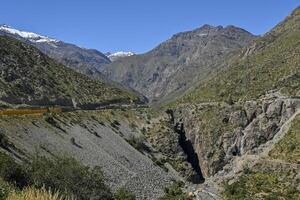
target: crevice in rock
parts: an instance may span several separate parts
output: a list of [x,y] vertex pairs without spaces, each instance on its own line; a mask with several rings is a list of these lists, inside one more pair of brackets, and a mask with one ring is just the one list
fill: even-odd
[[191,141],[186,138],[186,136],[183,124],[179,124],[177,123],[175,127],[175,131],[179,134],[179,144],[183,150],[187,157],[187,161],[190,163],[196,174],[192,177],[190,177],[190,181],[195,184],[205,183],[204,182],[205,180],[203,176],[199,162],[198,156],[193,146]]
[[182,123],[176,123],[175,116],[173,109],[169,109],[165,111],[168,114],[170,123],[174,127],[174,131],[178,134],[178,143],[181,148],[182,148],[183,152],[186,156],[186,161],[189,162],[194,172],[194,174],[188,178],[188,182],[189,181],[195,184],[200,184],[205,182],[205,180],[202,173],[198,156],[195,150],[191,141],[187,139],[185,130],[184,129],[184,124]]

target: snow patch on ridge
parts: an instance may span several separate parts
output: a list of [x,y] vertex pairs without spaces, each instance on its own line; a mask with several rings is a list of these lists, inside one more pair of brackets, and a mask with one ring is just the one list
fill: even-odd
[[127,57],[135,55],[136,54],[132,52],[128,52],[120,51],[121,52],[110,53],[106,53],[107,56],[112,62],[117,60],[121,58]]
[[44,43],[57,43],[61,41],[54,39],[53,39],[46,36],[39,35],[35,33],[23,31],[18,30],[6,25],[0,25],[0,31],[2,31],[11,34],[17,35],[23,38],[30,40],[31,42]]

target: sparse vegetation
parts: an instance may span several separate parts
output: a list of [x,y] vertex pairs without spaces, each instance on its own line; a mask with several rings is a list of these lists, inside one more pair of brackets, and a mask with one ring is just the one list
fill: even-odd
[[28,185],[29,183],[29,177],[25,169],[20,165],[14,161],[11,157],[4,153],[0,152],[0,178],[7,182],[8,182],[15,185],[20,188],[22,188]]
[[299,18],[300,20],[299,10],[296,10],[290,19],[279,25],[269,34],[256,40],[255,51],[250,55],[243,57],[234,57],[232,61],[229,61],[230,67],[218,73],[208,81],[199,85],[199,86],[189,92],[182,100],[176,103],[194,103],[214,101],[227,101],[229,100],[233,102],[241,100],[245,101],[246,100],[257,99],[266,92],[272,90],[280,90],[281,92],[290,96],[296,96],[300,94],[300,67],[300,59],[299,55],[300,49],[299,45],[300,33]]
[[63,132],[67,132],[65,130],[61,128],[60,124],[57,122],[52,114],[48,114],[48,113],[44,115],[44,120],[52,126],[63,131]]
[[0,36],[0,58],[2,73],[0,85],[1,93],[6,95],[0,97],[5,98],[9,97],[11,101],[17,104],[26,104],[35,102],[39,105],[52,105],[73,106],[72,99],[75,99],[78,106],[84,105],[84,106],[88,107],[104,103],[129,103],[132,101],[139,101],[139,99],[133,92],[127,91],[114,87],[102,82],[91,79],[84,75],[76,72],[66,66],[62,65],[45,55],[35,48],[29,45],[8,37]]
[[149,148],[145,143],[146,141],[144,137],[142,136],[138,137],[132,136],[131,138],[126,141],[136,149],[139,151],[143,152],[144,151],[149,152]]
[[163,158],[157,159],[154,157],[151,158],[152,160],[156,165],[160,167],[167,172],[169,171],[167,167],[166,168],[165,164],[167,161],[167,160]]
[[128,191],[124,188],[122,188],[124,187],[120,188],[115,192],[114,196],[114,200],[135,200],[135,198],[136,200],[135,195]]
[[0,178],[14,185],[18,188],[21,189],[30,185],[37,188],[43,188],[51,190],[54,194],[58,191],[65,196],[73,196],[78,199],[85,200],[85,199],[89,200],[90,198],[102,200],[109,200],[113,199],[111,191],[104,183],[103,173],[99,167],[90,168],[82,165],[73,158],[63,157],[59,157],[55,160],[51,160],[44,157],[37,157],[31,162],[24,165],[20,165],[7,155],[1,152],[0,157]]
[[131,122],[129,126],[130,126],[130,128],[134,131],[136,131],[138,127],[135,122]]
[[6,200],[6,199],[9,194],[11,190],[12,192],[13,187],[12,185],[7,183],[8,182],[3,181],[1,177],[0,180],[0,200]]
[[275,171],[266,171],[262,172],[256,171],[248,172],[247,174],[243,174],[238,180],[238,181],[230,185],[227,182],[224,186],[225,190],[223,194],[225,199],[232,200],[238,200],[242,199],[246,200],[261,199],[288,199],[295,200],[300,198],[299,192],[297,189],[297,185],[299,185],[299,180],[295,182],[292,180],[296,173],[295,171],[281,171],[279,170]]
[[30,177],[31,184],[32,184],[40,188],[45,187],[46,189],[57,190],[61,191],[62,194],[67,195],[73,196],[76,198],[84,200],[95,199],[107,200],[112,199],[112,195],[110,191],[104,183],[104,179],[102,171],[99,167],[90,168],[82,165],[73,158],[62,157],[55,160],[50,160],[46,158],[42,157],[38,157],[33,160],[26,168]]
[[3,133],[1,129],[0,130],[0,147],[5,148],[7,148],[8,147],[10,143],[8,139],[4,133]]
[[111,126],[117,130],[119,130],[119,126],[122,125],[116,120],[114,120],[111,124]]
[[88,200],[92,199],[97,200],[135,200],[135,195],[123,188],[118,189],[114,194],[109,189],[104,183],[103,173],[99,167],[90,168],[82,165],[74,159],[69,157],[59,157],[53,160],[43,157],[36,157],[32,162],[22,165],[17,164],[10,156],[0,152],[0,200],[69,200],[73,199],[84,200]]
[[273,158],[284,160],[288,162],[290,162],[300,164],[300,115],[298,115],[294,120],[288,132],[281,141],[278,142],[275,146],[275,148],[270,151],[269,155]]
[[162,197],[158,199],[160,200],[191,200],[191,198],[189,198],[187,194],[182,191],[182,187],[185,185],[181,182],[175,182],[177,183],[173,183],[170,187],[166,188],[165,189],[165,195]]
[[73,198],[66,197],[59,194],[59,192],[57,192],[53,193],[51,190],[47,190],[44,188],[38,189],[33,187],[29,187],[21,191],[13,191],[9,193],[6,199],[7,200],[70,200]]

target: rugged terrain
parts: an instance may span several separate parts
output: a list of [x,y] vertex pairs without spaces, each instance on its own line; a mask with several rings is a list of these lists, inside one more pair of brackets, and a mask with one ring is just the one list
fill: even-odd
[[215,27],[208,25],[202,27],[188,32],[179,33],[146,54],[130,56],[126,58],[120,59],[105,67],[104,73],[111,79],[126,85],[136,90],[144,95],[152,101],[170,95],[169,99],[174,98],[174,93],[179,94],[196,82],[204,79],[208,76],[214,73],[214,71],[225,66],[224,60],[235,53],[250,42],[254,37],[252,34],[244,30],[233,26],[223,27],[219,26]]
[[[1,73],[0,86],[1,90],[0,135],[0,150],[10,155],[20,162],[27,162],[37,155],[46,156],[52,158],[59,156],[71,156],[86,166],[101,166],[105,176],[107,185],[114,190],[123,187],[132,192],[140,199],[156,199],[164,194],[164,188],[180,178],[172,167],[163,167],[155,162],[156,156],[151,153],[156,151],[144,139],[143,131],[157,121],[152,121],[150,111],[136,108],[125,109],[128,107],[138,107],[141,101],[134,93],[122,90],[101,82],[96,81],[61,64],[50,58],[34,47],[6,36],[0,36],[0,65]],[[117,107],[109,110],[110,106]],[[73,111],[76,109],[81,111]],[[94,109],[102,109],[97,111]]]
[[97,105],[113,103],[119,103],[128,104],[139,101],[139,98],[131,92],[124,91],[104,83],[93,80],[62,65],[45,55],[34,47],[5,36],[0,36],[0,96],[1,106],[17,105],[24,104],[38,106],[47,106],[56,105],[65,106],[92,107]]
[[63,64],[79,72],[93,77],[102,80],[103,77],[99,71],[103,66],[103,65],[111,63],[110,59],[100,52],[96,50],[92,49],[88,49],[79,47],[75,45],[68,43],[55,39],[29,32],[23,31],[18,30],[6,25],[0,25],[0,35],[5,35],[19,40],[26,43],[34,46],[45,54]]
[[[251,199],[270,198],[275,195],[287,199],[298,199],[299,189],[297,185],[299,181],[298,151],[296,147],[299,130],[294,124],[289,132],[288,128],[293,120],[297,122],[300,105],[299,93],[300,89],[300,59],[299,55],[300,27],[300,9],[298,8],[293,12],[287,18],[268,33],[254,41],[240,52],[238,57],[233,59],[227,69],[221,71],[205,83],[201,83],[192,89],[181,100],[171,104],[174,124],[186,137],[192,144],[199,162],[197,163],[206,182],[197,192],[198,199],[218,199],[224,197],[228,199]],[[264,187],[276,188],[267,191]],[[291,193],[284,193],[287,189],[291,189]],[[263,175],[268,181],[264,182]],[[289,140],[283,137],[291,137]],[[249,167],[243,165],[249,163]]]
[[[139,148],[130,145],[135,138],[139,138],[143,136],[140,127],[147,126],[151,126],[152,121],[147,111],[143,109],[108,109],[97,111],[82,111],[53,114],[49,114],[42,116],[38,115],[16,116],[0,116],[0,136],[5,136],[5,143],[0,142],[0,149],[4,149],[16,158],[20,160],[30,160],[33,156],[40,155],[51,157],[60,155],[73,157],[85,165],[94,166],[101,166],[103,171],[108,185],[115,190],[116,188],[124,187],[135,194],[138,199],[156,199],[164,194],[164,188],[171,184],[171,181],[178,180],[177,175],[171,172],[167,172],[152,161],[152,157],[148,155],[147,147]],[[146,119],[149,121],[147,125]]]
[[190,102],[221,101],[238,101],[255,100],[266,93],[268,91],[274,90],[279,91],[289,96],[299,96],[299,89],[300,85],[299,78],[299,52],[300,26],[299,22],[300,14],[299,7],[295,11],[273,29],[262,37],[255,40],[249,45],[239,52],[239,57],[232,60],[230,65],[227,70],[222,70],[209,80],[203,84],[199,84],[198,87],[191,89],[189,93],[183,98],[183,102]]
[[[179,33],[147,54],[122,58],[107,66],[105,73],[114,79],[128,85],[145,94],[154,102],[157,97],[171,98],[178,92],[190,88],[182,97],[159,108],[140,108],[138,97],[133,94],[93,80],[59,64],[33,47],[7,37],[0,37],[0,98],[2,107],[16,107],[15,111],[24,106],[61,106],[78,107],[77,111],[62,112],[49,109],[45,112],[26,115],[15,112],[0,112],[0,149],[22,163],[37,154],[53,158],[61,154],[69,155],[86,165],[102,167],[108,185],[114,189],[124,187],[135,194],[138,199],[157,199],[166,192],[170,199],[182,199],[182,194],[178,190],[166,189],[174,181],[182,181],[186,184],[184,190],[192,197],[199,200],[234,199],[300,199],[300,167],[300,49],[300,8],[297,8],[284,20],[268,33],[253,40],[254,36],[244,30],[234,27],[213,27],[207,25],[190,32]],[[112,109],[104,106],[111,104],[118,106]]]

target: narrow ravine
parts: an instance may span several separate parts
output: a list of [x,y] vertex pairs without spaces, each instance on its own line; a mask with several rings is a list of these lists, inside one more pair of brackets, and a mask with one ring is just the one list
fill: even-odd
[[175,129],[178,134],[179,134],[179,141],[178,141],[180,146],[183,150],[187,157],[187,161],[189,162],[196,173],[196,175],[195,176],[190,178],[190,181],[195,184],[198,184],[206,182],[203,176],[199,162],[198,156],[190,140],[187,139],[185,133],[186,135],[184,128],[184,124],[176,124]]

